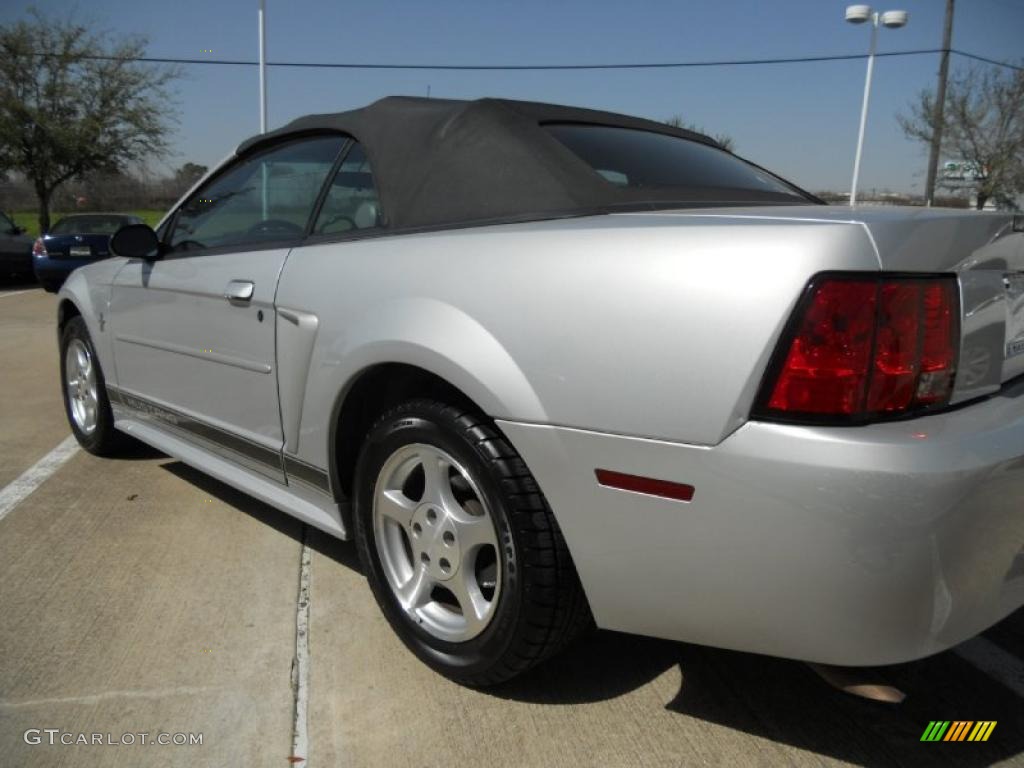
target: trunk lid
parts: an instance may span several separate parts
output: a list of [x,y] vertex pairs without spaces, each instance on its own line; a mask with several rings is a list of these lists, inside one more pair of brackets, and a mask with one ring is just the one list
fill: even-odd
[[[994,269],[1002,271],[1024,271],[1024,237],[1012,231],[1015,214],[959,210],[897,207],[866,209],[844,207],[837,210],[845,211],[851,220],[862,223],[872,235],[882,266],[885,270],[913,272],[959,272],[975,269]],[[1000,247],[989,248],[1001,241]],[[1003,239],[1015,234],[1009,241]]]
[[50,258],[71,258],[78,259],[82,258],[99,259],[108,257],[110,236],[102,234],[65,234],[51,235],[43,237],[44,245]]

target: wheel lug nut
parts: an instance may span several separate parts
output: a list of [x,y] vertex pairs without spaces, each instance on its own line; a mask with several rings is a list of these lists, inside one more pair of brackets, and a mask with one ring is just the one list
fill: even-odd
[[428,523],[433,524],[437,519],[437,514],[436,510],[432,509],[428,509],[426,515]]
[[428,553],[424,552],[423,552],[420,557],[421,561],[425,564],[429,564],[430,562],[430,557]]
[[412,529],[415,536],[419,536],[422,532],[422,527],[419,522],[414,522],[412,525]]
[[443,535],[443,539],[444,543],[448,546],[452,546],[455,542],[455,538],[454,534],[450,531],[445,531]]
[[442,571],[447,572],[451,570],[451,565],[449,561],[445,558],[441,558],[439,561],[439,565]]

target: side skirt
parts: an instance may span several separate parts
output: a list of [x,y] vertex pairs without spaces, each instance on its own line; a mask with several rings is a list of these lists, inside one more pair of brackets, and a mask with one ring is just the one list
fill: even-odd
[[130,410],[121,405],[113,404],[116,428],[204,473],[331,535],[345,540],[349,538],[339,505],[323,493],[300,487],[292,488],[208,450],[151,422],[137,418]]

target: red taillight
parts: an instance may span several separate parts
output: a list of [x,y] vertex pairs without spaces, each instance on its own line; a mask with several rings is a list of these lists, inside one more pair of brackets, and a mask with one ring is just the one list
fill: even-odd
[[825,276],[813,281],[791,324],[789,334],[782,340],[754,415],[816,420],[836,417],[839,422],[862,421],[946,404],[951,396],[957,355],[959,304],[956,277]]
[[43,240],[41,237],[36,239],[33,245],[32,252],[34,256],[43,256],[47,255],[47,251]]

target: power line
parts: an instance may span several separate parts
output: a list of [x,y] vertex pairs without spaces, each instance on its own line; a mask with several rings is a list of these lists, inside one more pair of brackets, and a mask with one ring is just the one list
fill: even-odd
[[1018,71],[1024,71],[1024,66],[996,60],[955,49],[950,49],[951,53],[967,58]]
[[[868,53],[795,57],[674,62],[583,64],[534,64],[512,65],[460,64],[374,63],[266,61],[268,67],[343,69],[380,70],[477,71],[560,71],[700,68],[705,67],[766,65],[861,60],[868,58]],[[258,66],[259,62],[251,60],[206,59],[143,56],[139,57],[122,57],[98,55],[85,55],[78,58],[87,60],[196,65]],[[942,53],[942,49],[932,48],[876,53],[876,57],[902,57]],[[1016,70],[1024,70],[1024,66],[1016,65],[957,50],[951,48],[951,53],[991,64]],[[54,57],[62,54],[40,52],[31,54],[42,57]]]
[[[868,54],[848,54],[800,57],[679,62],[582,64],[528,64],[522,65],[424,64],[403,63],[399,64],[373,63],[301,62],[265,62],[268,67],[322,68],[345,69],[400,70],[471,71],[535,71],[570,70],[655,69],[800,63],[866,59]],[[250,60],[198,59],[160,57],[121,57],[97,55],[83,55],[81,59],[111,61],[119,60],[151,63],[256,66],[259,62]],[[938,48],[880,53],[877,56],[909,56],[941,52]],[[32,55],[47,57],[60,55],[48,53],[36,53]]]

